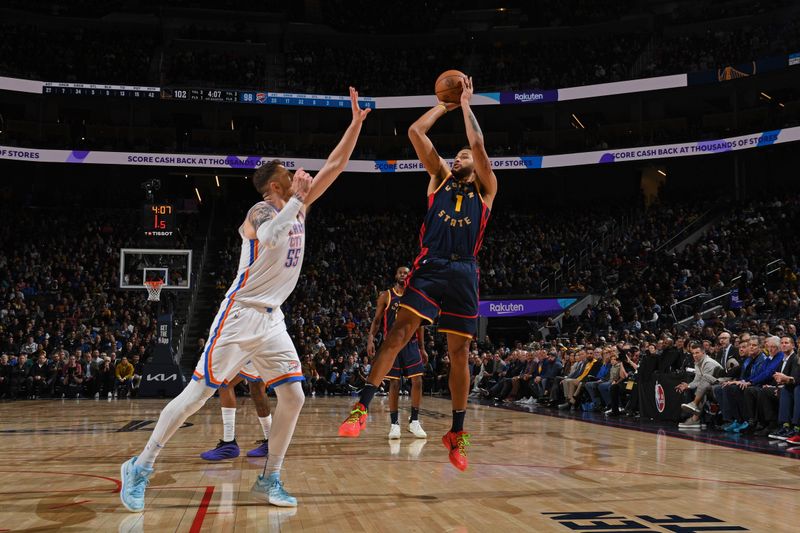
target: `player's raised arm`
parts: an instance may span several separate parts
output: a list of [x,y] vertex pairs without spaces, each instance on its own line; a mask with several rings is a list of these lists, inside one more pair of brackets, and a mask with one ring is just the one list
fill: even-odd
[[418,158],[431,177],[428,189],[428,195],[436,190],[441,182],[450,173],[448,164],[440,157],[427,133],[437,120],[450,110],[456,108],[459,104],[451,104],[439,103],[425,113],[409,127],[408,134]]
[[461,106],[464,117],[467,136],[472,153],[475,171],[483,200],[490,208],[497,191],[497,179],[492,169],[491,162],[484,146],[484,139],[482,131],[470,106],[470,101],[473,94],[472,77],[464,77],[461,96]]
[[381,323],[386,310],[390,303],[390,296],[389,291],[382,291],[379,296],[374,317],[371,323],[369,332],[367,338],[367,353],[370,358],[375,355],[374,339],[380,329]]
[[351,156],[357,141],[363,122],[372,109],[361,109],[358,104],[358,92],[350,86],[350,94],[352,114],[352,121],[339,142],[329,156],[326,162],[313,180],[310,191],[305,200],[305,204],[309,205],[321,196],[344,170]]

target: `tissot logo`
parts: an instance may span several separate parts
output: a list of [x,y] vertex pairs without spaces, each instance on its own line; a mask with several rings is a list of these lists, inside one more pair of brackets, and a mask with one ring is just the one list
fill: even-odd
[[167,374],[161,373],[159,374],[147,374],[146,381],[156,381],[165,382],[174,381],[178,381],[178,374]]
[[489,306],[489,311],[500,314],[505,314],[509,313],[520,312],[524,310],[524,304],[502,303],[491,303]]

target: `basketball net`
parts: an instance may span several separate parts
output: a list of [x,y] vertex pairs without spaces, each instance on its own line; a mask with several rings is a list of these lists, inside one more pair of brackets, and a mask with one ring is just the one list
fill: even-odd
[[148,301],[160,301],[160,295],[162,288],[164,284],[164,281],[156,279],[157,280],[145,281],[144,284],[148,292]]

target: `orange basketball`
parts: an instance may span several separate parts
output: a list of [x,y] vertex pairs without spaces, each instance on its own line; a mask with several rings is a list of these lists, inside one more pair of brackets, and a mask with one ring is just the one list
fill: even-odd
[[447,70],[438,77],[435,83],[435,92],[437,97],[440,102],[449,103],[459,103],[462,91],[462,79],[466,75],[457,70]]

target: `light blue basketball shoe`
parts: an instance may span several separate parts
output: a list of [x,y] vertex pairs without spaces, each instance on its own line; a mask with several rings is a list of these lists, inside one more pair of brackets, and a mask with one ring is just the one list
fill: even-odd
[[121,482],[120,499],[124,507],[131,512],[140,512],[144,509],[145,501],[144,494],[150,478],[154,471],[152,468],[146,468],[140,467],[135,464],[137,457],[136,455],[129,460],[122,464],[120,468],[120,476]]
[[251,490],[251,494],[255,499],[269,503],[269,504],[281,507],[297,507],[297,499],[286,492],[277,472],[266,477],[259,475]]

